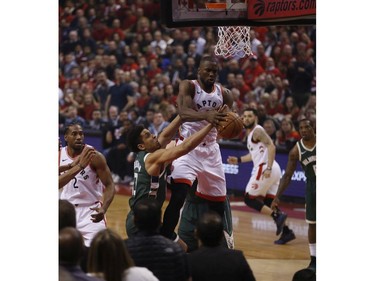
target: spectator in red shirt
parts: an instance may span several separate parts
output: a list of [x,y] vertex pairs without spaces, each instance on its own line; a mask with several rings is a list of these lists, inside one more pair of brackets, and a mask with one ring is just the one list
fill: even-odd
[[265,71],[258,62],[258,60],[257,56],[252,56],[250,59],[250,63],[248,67],[245,69],[244,74],[244,79],[247,85],[248,85],[253,88],[254,88],[254,85],[253,84],[258,76],[265,72]]
[[268,57],[266,63],[266,67],[265,69],[267,74],[270,74],[274,76],[274,77],[279,76],[279,77],[281,76],[281,72],[280,71],[275,65],[274,59],[272,57]]
[[117,33],[119,36],[121,41],[125,39],[125,34],[123,30],[121,28],[121,23],[119,19],[117,18],[112,21],[112,27],[108,28],[107,27],[106,34],[106,40],[111,40],[112,37],[114,33]]
[[116,11],[116,16],[120,21],[121,27],[124,31],[125,32],[134,24],[135,24],[137,20],[137,16],[135,15],[131,9],[131,7],[127,5],[127,1],[120,1],[119,4],[120,4],[120,8]]
[[156,54],[153,50],[153,48],[149,45],[148,44],[145,48],[145,50],[144,55],[149,65],[152,59],[157,59],[157,55]]
[[158,64],[156,59],[151,59],[149,63],[149,68],[146,72],[146,74],[149,80],[151,80],[155,78],[156,74],[162,73],[161,67],[160,69],[158,66]]
[[136,57],[132,55],[125,57],[125,62],[122,66],[122,70],[127,71],[134,70],[138,70],[139,68],[139,66],[136,61]]
[[289,97],[286,97],[283,103],[283,108],[281,112],[285,118],[291,119],[294,124],[297,124],[298,120],[298,117],[300,113],[300,109],[292,96],[287,96]]
[[83,103],[80,107],[78,111],[78,115],[82,117],[87,121],[91,121],[92,120],[93,112],[97,109],[99,108],[98,104],[95,100],[93,95],[91,91],[86,93],[85,92],[83,99]]
[[177,95],[175,95],[173,85],[171,84],[168,84],[164,85],[164,100],[169,104],[176,105],[177,101]]
[[285,118],[281,121],[281,126],[279,130],[277,131],[276,136],[277,136],[275,144],[278,149],[283,150],[287,152],[293,147],[300,138],[300,136],[293,123],[291,119]]
[[106,24],[100,21],[95,21],[93,25],[92,26],[92,36],[94,39],[94,40],[103,42],[108,34],[106,32],[107,28]]
[[264,46],[265,45],[262,44],[258,45],[257,50],[258,63],[265,69],[266,68],[266,64],[267,60],[269,57],[266,55]]
[[278,93],[276,89],[270,93],[269,101],[266,105],[267,114],[274,117],[275,115],[280,114],[283,108],[282,104],[279,102]]
[[250,86],[245,83],[244,79],[243,74],[237,74],[236,77],[236,88],[239,90],[240,94],[239,99],[243,102],[247,101],[244,99],[249,95],[251,95],[251,90]]

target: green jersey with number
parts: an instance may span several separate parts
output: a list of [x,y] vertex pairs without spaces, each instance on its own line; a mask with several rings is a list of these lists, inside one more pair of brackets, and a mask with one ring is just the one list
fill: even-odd
[[145,168],[145,160],[149,153],[142,151],[137,154],[134,164],[134,184],[132,190],[132,195],[129,201],[130,208],[132,209],[139,200],[146,197],[150,197],[155,198],[159,202],[161,207],[165,199],[166,191],[166,173],[164,169],[160,176],[152,176],[148,174]]
[[299,160],[303,169],[304,170],[307,181],[316,181],[316,143],[313,148],[310,149],[305,147],[302,139],[297,142],[297,146],[299,151]]

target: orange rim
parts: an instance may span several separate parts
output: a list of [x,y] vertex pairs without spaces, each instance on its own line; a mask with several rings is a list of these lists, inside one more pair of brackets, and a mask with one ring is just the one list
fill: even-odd
[[207,3],[205,4],[207,9],[226,9],[226,3]]

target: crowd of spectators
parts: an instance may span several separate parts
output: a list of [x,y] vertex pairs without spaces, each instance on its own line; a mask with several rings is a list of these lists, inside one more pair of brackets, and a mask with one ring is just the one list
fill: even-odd
[[[195,79],[201,57],[207,54],[212,55],[217,39],[217,27],[190,27],[170,29],[161,24],[160,15],[160,1],[145,0],[60,0],[59,5],[59,125],[61,129],[67,123],[77,119],[84,127],[100,131],[103,137],[103,148],[110,152],[114,145],[119,149],[124,149],[124,140],[128,126],[142,123],[153,132],[158,133],[176,115],[176,100],[179,82],[185,79]],[[290,132],[301,118],[307,117],[315,123],[316,107],[316,76],[315,69],[316,49],[315,45],[316,33],[315,26],[268,26],[266,27],[252,27],[251,34],[253,55],[249,57],[225,59],[218,57],[220,67],[218,82],[231,89],[234,97],[234,108],[240,115],[245,108],[256,107],[260,113],[259,125],[264,125],[265,120],[271,119],[275,126],[274,139],[278,149],[287,151],[290,146],[288,136],[294,141],[299,137]],[[282,124],[285,119],[290,125],[287,132]]]

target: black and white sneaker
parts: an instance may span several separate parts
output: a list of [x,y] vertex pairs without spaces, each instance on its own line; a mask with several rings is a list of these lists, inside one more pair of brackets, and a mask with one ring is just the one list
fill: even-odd
[[292,229],[287,228],[287,231],[284,226],[284,229],[279,239],[274,241],[275,244],[282,245],[287,243],[295,239],[296,239],[296,237]]

